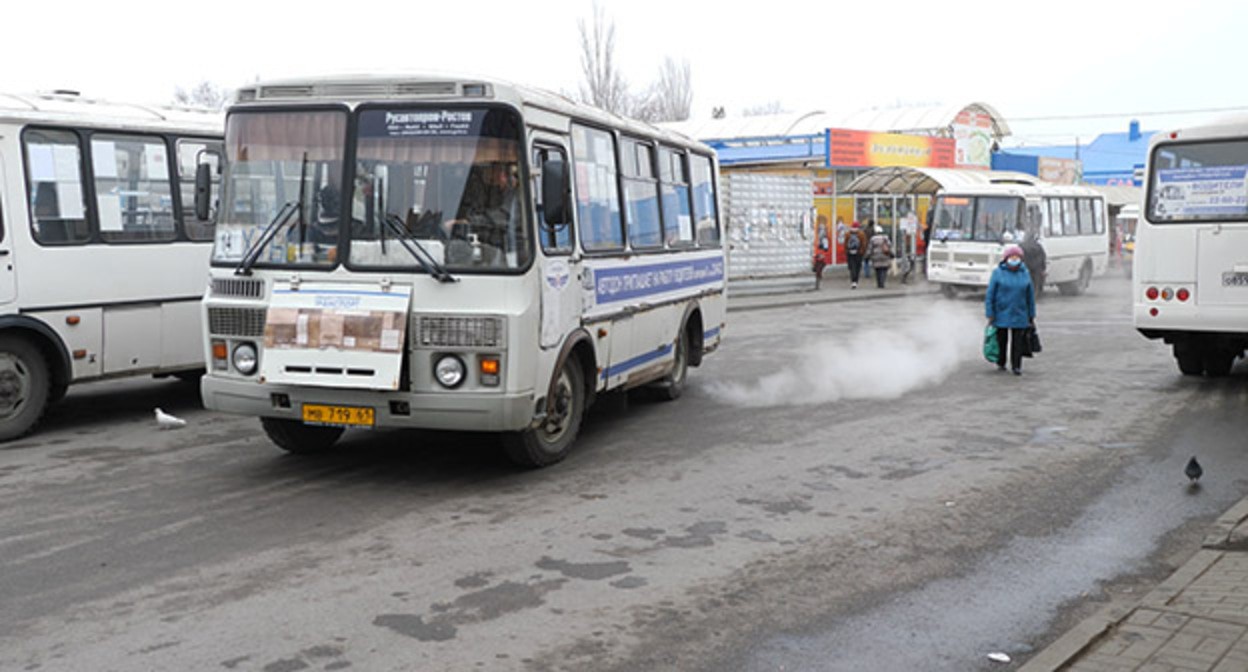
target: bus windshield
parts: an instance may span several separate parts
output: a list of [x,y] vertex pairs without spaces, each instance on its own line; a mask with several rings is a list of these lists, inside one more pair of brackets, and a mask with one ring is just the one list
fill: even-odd
[[241,112],[230,114],[226,134],[227,175],[222,189],[221,206],[212,260],[217,263],[238,263],[262,239],[270,225],[280,226],[254,260],[261,265],[334,265],[337,260],[338,229],[341,207],[340,199],[347,118],[346,111],[303,110],[279,112]]
[[495,108],[369,108],[359,112],[353,202],[362,205],[362,215],[351,225],[349,260],[353,267],[420,268],[413,254],[394,239],[412,241],[449,270],[485,271],[519,269],[528,265],[532,247],[520,163],[522,143],[521,120],[514,111]]
[[1224,221],[1248,221],[1248,140],[1159,145],[1154,151],[1151,163],[1149,186],[1149,220],[1160,223]]
[[1006,238],[1022,240],[1022,227],[1020,223],[1021,199],[1010,197],[941,196],[937,200],[934,222],[933,237],[938,240],[955,241],[964,240],[982,242],[1003,242]]

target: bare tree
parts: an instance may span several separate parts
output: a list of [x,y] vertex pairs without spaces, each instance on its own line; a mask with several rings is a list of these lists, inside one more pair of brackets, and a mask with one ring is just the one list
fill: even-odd
[[691,69],[687,60],[679,62],[668,56],[661,67],[658,80],[652,85],[636,107],[636,116],[640,119],[653,122],[683,121],[689,118],[692,109],[693,93],[691,78]]
[[211,82],[204,80],[188,90],[180,86],[176,88],[174,99],[175,104],[219,110],[223,109],[228,102],[232,92],[217,86]]
[[773,100],[763,104],[754,105],[746,108],[742,111],[742,116],[761,116],[779,114],[788,112],[783,104],[778,100]]
[[580,89],[580,100],[613,113],[627,115],[632,112],[632,98],[629,93],[627,84],[618,70],[614,58],[615,23],[607,17],[604,10],[594,1],[592,25],[587,25],[585,20],[578,20],[581,46],[581,63],[584,79]]

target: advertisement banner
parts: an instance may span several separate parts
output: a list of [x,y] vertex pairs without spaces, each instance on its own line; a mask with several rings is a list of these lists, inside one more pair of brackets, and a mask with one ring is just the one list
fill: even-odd
[[827,163],[828,167],[881,167],[892,166],[945,168],[954,166],[955,143],[952,139],[842,129],[828,129],[828,144]]
[[1248,216],[1248,166],[1240,165],[1187,168],[1159,169],[1157,173],[1157,184],[1154,191],[1156,215],[1171,219],[1198,217],[1237,217]]
[[991,169],[991,162],[993,138],[993,121],[991,116],[969,110],[963,110],[955,120],[953,126],[954,138],[956,145],[956,168]]
[[1045,157],[1038,157],[1037,168],[1037,176],[1044,181],[1055,184],[1072,185],[1079,183],[1082,173],[1082,161],[1074,159],[1064,159]]

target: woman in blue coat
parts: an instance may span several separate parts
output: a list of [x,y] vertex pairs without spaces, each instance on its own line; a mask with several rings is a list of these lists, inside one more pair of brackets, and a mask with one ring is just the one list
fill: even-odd
[[1023,251],[1018,245],[1011,245],[1004,250],[1002,263],[992,273],[985,300],[985,308],[988,324],[996,327],[999,350],[997,362],[999,370],[1004,371],[1008,344],[1012,372],[1016,375],[1021,375],[1023,350],[1028,328],[1034,324],[1035,312],[1035,296],[1028,269],[1023,263]]

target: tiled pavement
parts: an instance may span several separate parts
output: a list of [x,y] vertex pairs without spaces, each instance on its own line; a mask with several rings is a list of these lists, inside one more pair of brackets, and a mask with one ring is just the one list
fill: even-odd
[[1222,516],[1196,555],[1132,609],[1110,609],[1085,621],[1025,664],[1020,672],[1248,672],[1248,498]]

